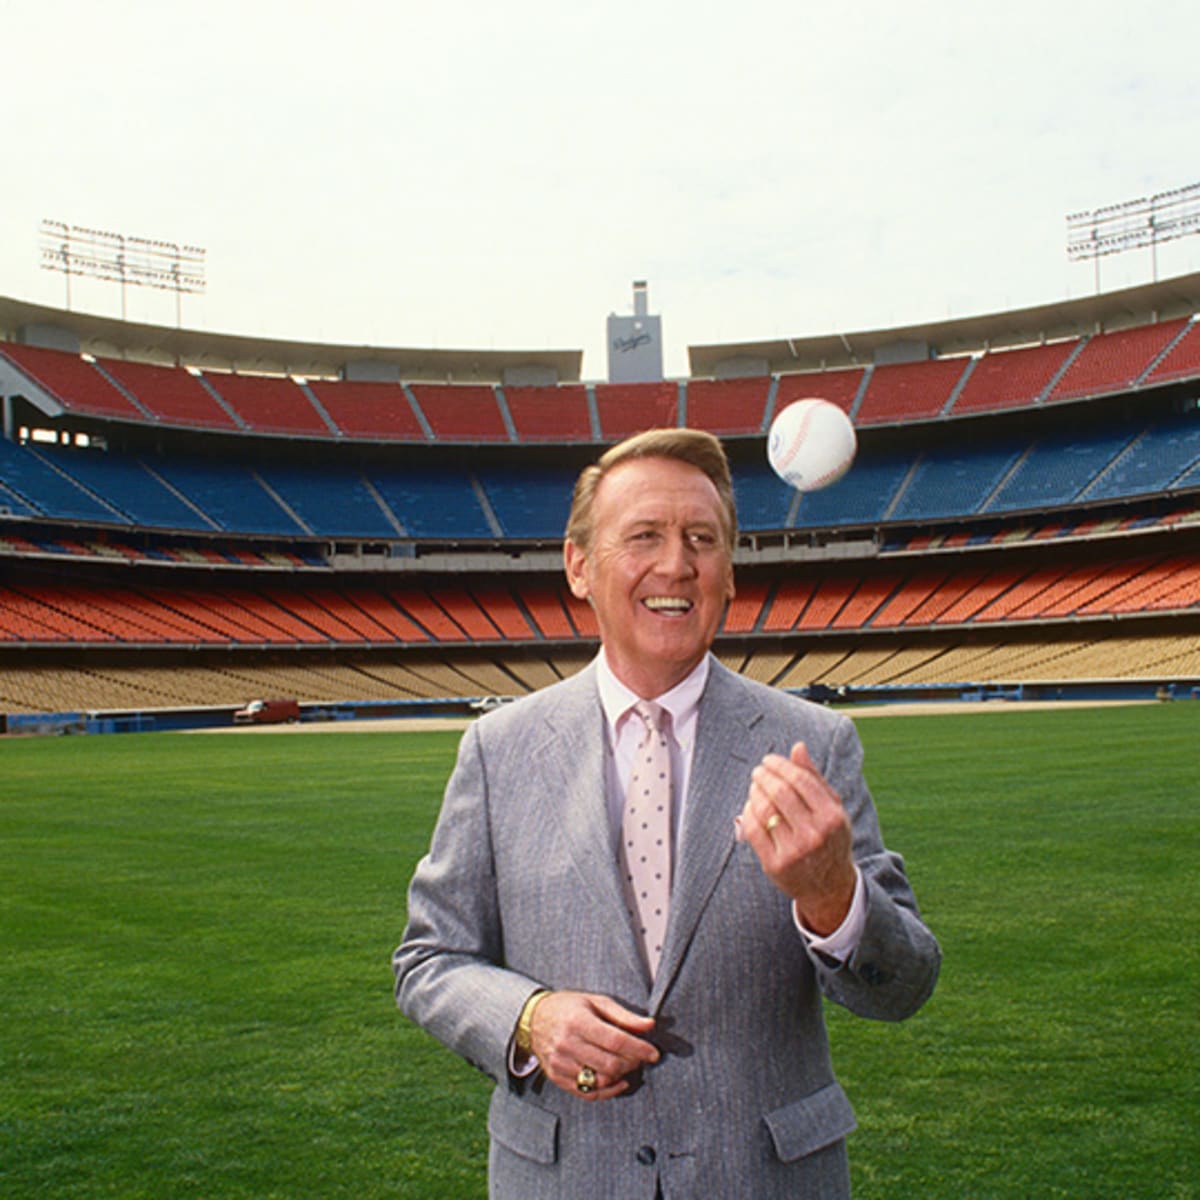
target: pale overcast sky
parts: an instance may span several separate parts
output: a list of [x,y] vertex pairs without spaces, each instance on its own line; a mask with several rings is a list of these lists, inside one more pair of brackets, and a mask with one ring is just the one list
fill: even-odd
[[[685,375],[687,344],[872,329],[1053,301],[1094,291],[1093,266],[1066,261],[1065,214],[1200,182],[1197,64],[1200,6],[1191,0],[1149,4],[1047,0],[812,3],[802,0],[585,2],[174,0],[0,0],[5,88],[0,294],[54,306],[65,303],[64,277],[39,268],[38,225],[44,219],[207,248],[207,295],[183,300],[183,324],[200,329],[358,344],[487,348],[584,348],[584,378],[605,377],[604,317],[631,310],[631,281],[649,280],[651,311],[663,314],[667,374]],[[1106,290],[1150,280],[1148,250],[1104,260],[1100,279]],[[128,290],[129,318],[173,325],[175,301],[162,292]],[[1159,277],[1200,270],[1200,236],[1159,248]],[[119,316],[118,288],[73,280],[74,307]]]

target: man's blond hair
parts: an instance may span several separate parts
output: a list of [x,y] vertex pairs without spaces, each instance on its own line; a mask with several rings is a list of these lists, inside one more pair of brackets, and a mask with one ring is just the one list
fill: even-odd
[[600,482],[613,468],[627,461],[656,457],[678,460],[696,467],[710,479],[717,491],[722,507],[724,533],[728,551],[732,554],[736,533],[736,506],[729,464],[721,443],[715,436],[704,431],[689,429],[660,428],[639,433],[609,448],[598,461],[584,468],[577,480],[566,531],[566,538],[585,551],[590,549],[594,533],[593,522],[594,498]]

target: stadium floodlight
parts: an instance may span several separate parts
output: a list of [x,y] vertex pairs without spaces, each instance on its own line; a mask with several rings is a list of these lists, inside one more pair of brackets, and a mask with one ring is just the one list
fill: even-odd
[[102,231],[44,219],[40,227],[40,255],[42,268],[63,273],[66,278],[66,307],[69,312],[71,305],[70,279],[73,274],[121,284],[121,319],[126,320],[126,285],[150,287],[175,292],[177,327],[181,326],[181,299],[183,294],[202,294],[206,287],[205,268],[206,252],[203,248]]
[[1067,216],[1067,253],[1070,261],[1095,260],[1097,287],[1099,291],[1099,259],[1106,256],[1149,246],[1152,254],[1152,277],[1157,283],[1157,248],[1159,244],[1200,232],[1200,183],[1162,193]]

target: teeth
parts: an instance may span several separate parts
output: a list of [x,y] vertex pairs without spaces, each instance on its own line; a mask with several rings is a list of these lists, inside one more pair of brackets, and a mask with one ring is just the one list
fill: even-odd
[[647,597],[643,602],[647,607],[655,611],[663,611],[686,612],[692,607],[691,601],[678,597],[669,597],[657,596],[655,597]]

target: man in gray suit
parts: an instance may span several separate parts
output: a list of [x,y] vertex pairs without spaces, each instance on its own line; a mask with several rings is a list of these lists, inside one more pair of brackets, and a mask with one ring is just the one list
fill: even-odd
[[[850,720],[733,674],[708,653],[733,591],[735,509],[728,465],[718,440],[696,430],[655,430],[614,446],[578,481],[564,549],[568,586],[595,608],[602,652],[582,673],[480,719],[464,735],[431,845],[410,886],[408,927],[394,958],[398,1002],[407,1015],[496,1081],[488,1115],[490,1195],[508,1200],[846,1197],[850,1191],[844,1139],[854,1126],[853,1111],[833,1073],[821,1010],[821,994],[864,1016],[896,1021],[916,1012],[933,990],[941,955],[921,919],[900,859],[884,848],[863,773],[860,743]],[[634,850],[633,796],[652,793],[662,835]],[[637,870],[665,878],[660,899],[645,899]]]

